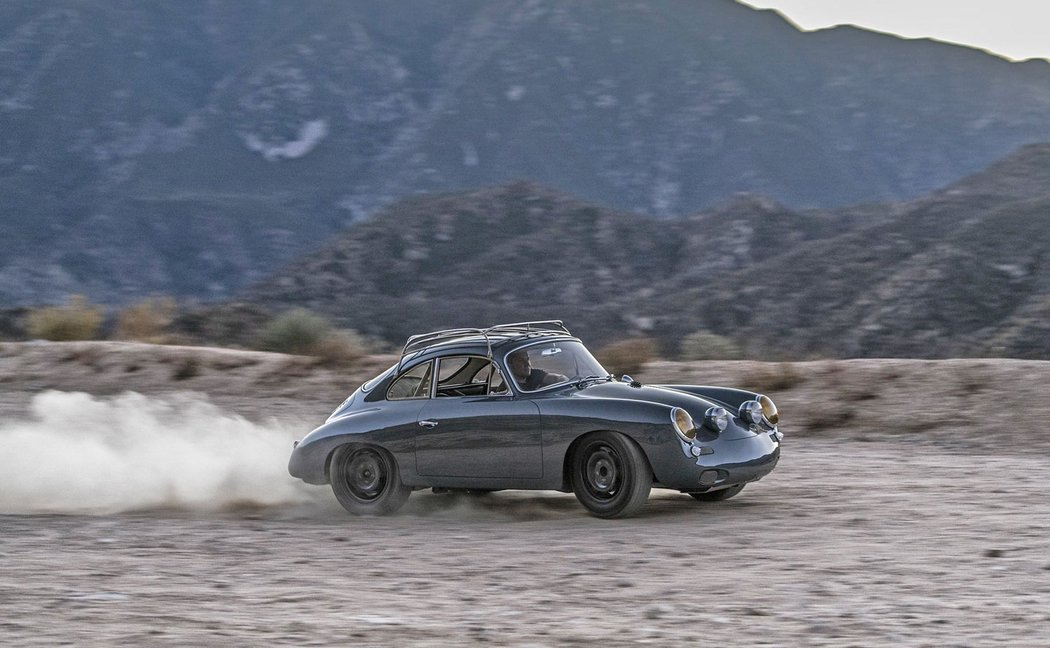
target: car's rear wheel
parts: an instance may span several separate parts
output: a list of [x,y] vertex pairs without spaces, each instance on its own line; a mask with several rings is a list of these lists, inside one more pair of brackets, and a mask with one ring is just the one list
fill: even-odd
[[572,486],[578,500],[593,515],[603,518],[613,518],[626,517],[637,513],[646,502],[652,485],[652,472],[645,456],[635,443],[623,435],[612,432],[598,432],[585,437],[575,449],[572,459]]
[[405,503],[412,489],[401,482],[396,460],[384,449],[367,446],[348,446],[337,448],[330,465],[329,476],[332,489],[339,503],[349,512],[356,515],[385,515],[397,510]]
[[726,500],[733,497],[739,493],[744,489],[745,484],[741,484],[720,490],[698,493],[689,493],[689,495],[698,501],[707,502]]

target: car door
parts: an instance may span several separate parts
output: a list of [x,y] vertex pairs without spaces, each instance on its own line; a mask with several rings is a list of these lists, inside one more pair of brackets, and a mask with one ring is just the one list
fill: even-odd
[[420,475],[466,478],[538,479],[542,477],[542,445],[539,407],[530,400],[514,398],[499,372],[487,359],[474,356],[455,356],[440,359],[433,397],[425,403],[420,413],[415,438],[416,469]]

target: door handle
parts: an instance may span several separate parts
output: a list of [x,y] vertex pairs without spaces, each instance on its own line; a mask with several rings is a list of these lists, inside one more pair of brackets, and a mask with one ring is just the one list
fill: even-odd
[[417,422],[419,426],[425,428],[433,428],[437,426],[439,422],[432,420],[421,420]]

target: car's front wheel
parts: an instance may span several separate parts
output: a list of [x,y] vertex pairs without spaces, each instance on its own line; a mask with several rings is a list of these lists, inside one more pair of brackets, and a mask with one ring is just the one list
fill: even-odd
[[396,460],[382,448],[346,445],[337,449],[331,460],[329,476],[332,489],[339,503],[349,512],[356,515],[385,515],[398,510],[405,502],[413,489],[402,484]]
[[652,473],[647,460],[640,448],[629,438],[615,432],[598,432],[585,437],[575,449],[572,459],[572,485],[576,497],[591,514],[603,518],[626,517],[637,513],[646,502],[652,485]]
[[744,488],[745,484],[740,484],[719,490],[699,493],[689,493],[689,495],[698,501],[705,502],[719,501],[728,499],[740,493]]

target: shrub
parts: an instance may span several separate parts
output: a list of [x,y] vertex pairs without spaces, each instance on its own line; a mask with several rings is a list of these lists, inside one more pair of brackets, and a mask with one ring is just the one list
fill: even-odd
[[98,334],[103,318],[103,312],[101,308],[90,304],[84,295],[72,295],[64,307],[48,307],[32,310],[28,318],[28,330],[32,338],[56,341],[70,341],[94,339]]
[[333,366],[347,366],[367,353],[368,343],[354,331],[346,330],[334,330],[324,317],[303,309],[293,309],[274,318],[264,329],[260,335],[259,346],[266,350],[297,355],[316,356],[322,364]]
[[164,342],[164,330],[170,325],[176,309],[175,302],[170,298],[156,298],[144,300],[123,310],[119,313],[115,336],[120,339],[133,340],[145,342]]
[[612,343],[604,347],[597,352],[597,357],[606,369],[615,374],[636,374],[641,370],[644,364],[653,360],[657,357],[657,346],[654,340],[647,338],[631,338]]
[[274,318],[264,327],[259,336],[259,346],[264,350],[297,355],[312,355],[319,344],[331,331],[331,326],[325,318],[305,309],[297,308],[283,313]]
[[318,357],[322,365],[337,367],[344,366],[349,366],[366,354],[367,346],[356,332],[347,330],[331,332],[320,340],[310,354]]
[[193,378],[200,374],[200,366],[197,359],[191,357],[181,360],[173,371],[172,378],[177,381],[185,380]]
[[792,363],[777,363],[773,364],[761,364],[746,373],[741,378],[742,387],[749,390],[764,393],[790,390],[801,385],[805,382],[805,378]]
[[743,354],[739,346],[730,338],[706,331],[697,331],[682,339],[679,350],[682,359],[690,361],[711,360],[729,360],[741,358]]

